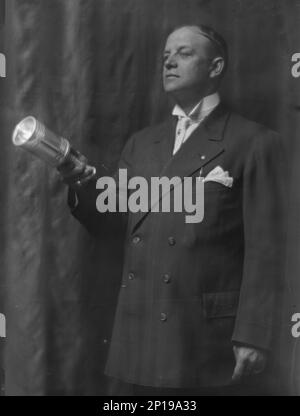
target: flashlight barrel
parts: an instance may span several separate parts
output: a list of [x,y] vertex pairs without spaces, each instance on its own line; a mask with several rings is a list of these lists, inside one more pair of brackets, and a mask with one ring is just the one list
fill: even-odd
[[15,146],[20,147],[26,150],[44,161],[49,165],[57,168],[61,166],[62,164],[67,163],[74,168],[84,169],[86,165],[79,157],[79,153],[74,149],[71,146],[68,140],[62,137],[57,135],[50,130],[42,123],[34,117],[30,116],[24,119],[15,127],[12,140]]

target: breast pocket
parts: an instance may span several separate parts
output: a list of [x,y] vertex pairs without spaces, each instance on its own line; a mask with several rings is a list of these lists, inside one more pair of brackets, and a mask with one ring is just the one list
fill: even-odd
[[219,193],[230,193],[230,192],[232,189],[232,187],[227,186],[222,183],[221,183],[214,181],[209,181],[204,183],[204,192],[206,193],[210,193],[214,192]]
[[[184,227],[184,246],[192,247],[198,244],[198,242],[209,237],[210,238],[217,234],[223,221],[223,211],[225,208],[227,202],[231,195],[232,189],[227,188],[221,184],[213,182],[204,183],[204,191],[202,195],[200,195],[196,187],[193,187],[193,192],[192,201],[195,211],[188,215],[196,216],[196,211],[197,213],[197,217],[201,217],[201,221],[190,223],[185,222]],[[203,201],[199,201],[201,197]],[[195,208],[197,204],[197,210]]]

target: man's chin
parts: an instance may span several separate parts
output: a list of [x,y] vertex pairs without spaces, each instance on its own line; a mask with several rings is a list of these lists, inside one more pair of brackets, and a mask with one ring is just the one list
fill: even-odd
[[165,83],[164,85],[164,89],[166,93],[175,93],[176,95],[176,92],[180,92],[183,88],[181,86],[175,85],[172,83]]

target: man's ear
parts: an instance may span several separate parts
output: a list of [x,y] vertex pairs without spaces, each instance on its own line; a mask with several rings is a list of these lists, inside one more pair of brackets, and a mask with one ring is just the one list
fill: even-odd
[[220,76],[224,70],[225,66],[224,58],[221,57],[217,57],[212,60],[210,68],[210,78],[212,78],[212,79]]

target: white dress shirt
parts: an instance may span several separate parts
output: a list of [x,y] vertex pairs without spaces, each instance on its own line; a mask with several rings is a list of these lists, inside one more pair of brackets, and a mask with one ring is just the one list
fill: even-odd
[[175,106],[172,113],[173,115],[178,117],[178,120],[176,130],[176,134],[173,152],[173,155],[175,155],[185,141],[189,138],[192,133],[200,124],[217,106],[220,102],[220,98],[218,92],[210,95],[203,98],[187,115],[179,105]]

